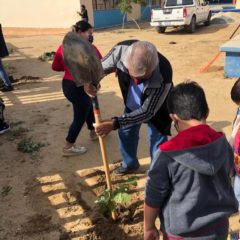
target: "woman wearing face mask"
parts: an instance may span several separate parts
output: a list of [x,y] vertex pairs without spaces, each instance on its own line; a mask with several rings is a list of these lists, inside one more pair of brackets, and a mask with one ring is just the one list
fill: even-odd
[[[73,121],[70,126],[66,139],[65,145],[63,149],[63,156],[69,156],[81,154],[85,153],[87,151],[86,147],[82,146],[76,146],[75,143],[78,136],[84,123],[86,122],[88,127],[91,141],[97,139],[93,125],[94,119],[93,110],[90,97],[85,93],[83,86],[77,87],[69,71],[64,63],[62,51],[62,45],[60,45],[55,55],[52,65],[52,69],[56,71],[64,71],[64,76],[62,82],[62,86],[63,92],[68,101],[72,102],[74,116]],[[86,41],[93,42],[93,28],[90,24],[85,21],[79,21],[72,27],[72,31],[79,33]],[[102,56],[98,49],[93,45],[100,59],[102,58]]]

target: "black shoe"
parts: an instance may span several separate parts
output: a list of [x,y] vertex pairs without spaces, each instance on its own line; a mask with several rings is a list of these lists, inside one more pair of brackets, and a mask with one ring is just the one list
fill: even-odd
[[15,80],[11,74],[10,76],[8,76],[10,82],[13,83],[15,82]]
[[10,130],[10,126],[6,123],[4,122],[0,127],[0,134],[2,134],[9,130]]
[[114,174],[117,175],[122,175],[120,176],[133,173],[137,172],[137,170],[138,170],[140,166],[139,166],[135,168],[124,168],[121,166],[119,167],[114,170]]
[[13,91],[13,89],[14,91],[13,86],[5,86],[0,90],[3,92]]

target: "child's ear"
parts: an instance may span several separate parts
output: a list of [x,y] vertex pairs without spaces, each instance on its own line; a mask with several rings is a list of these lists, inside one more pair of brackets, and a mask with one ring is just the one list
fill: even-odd
[[169,113],[170,117],[172,120],[172,121],[176,122],[175,121],[179,120],[178,116],[176,114],[170,113],[170,115]]

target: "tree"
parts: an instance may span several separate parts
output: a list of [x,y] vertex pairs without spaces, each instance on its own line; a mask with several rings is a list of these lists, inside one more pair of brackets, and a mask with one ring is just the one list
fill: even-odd
[[[123,21],[122,28],[124,28],[124,25],[125,19],[127,15],[127,14],[131,14],[132,12],[132,3],[139,4],[142,6],[146,6],[147,3],[146,0],[122,0],[118,5],[118,7],[123,15]],[[131,20],[132,19],[139,29],[140,29],[140,27],[136,21],[137,20],[133,19],[130,15]]]

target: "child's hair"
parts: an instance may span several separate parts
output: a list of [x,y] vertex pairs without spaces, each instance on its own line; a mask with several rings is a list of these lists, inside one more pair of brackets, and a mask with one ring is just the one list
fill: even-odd
[[240,78],[238,78],[238,79],[234,84],[231,90],[231,99],[236,103],[240,103]]
[[199,121],[207,118],[209,110],[205,95],[203,88],[196,83],[197,82],[190,81],[186,81],[186,82],[179,84],[173,88],[171,92],[170,93],[168,100],[168,107],[169,113],[176,114],[180,119],[185,120],[190,120],[194,119]]
[[88,30],[93,28],[92,25],[85,21],[82,20],[77,22],[72,26],[72,31],[75,32],[80,32],[78,31],[83,32],[89,31]]
[[84,9],[86,9],[85,5],[82,4],[81,7]]

